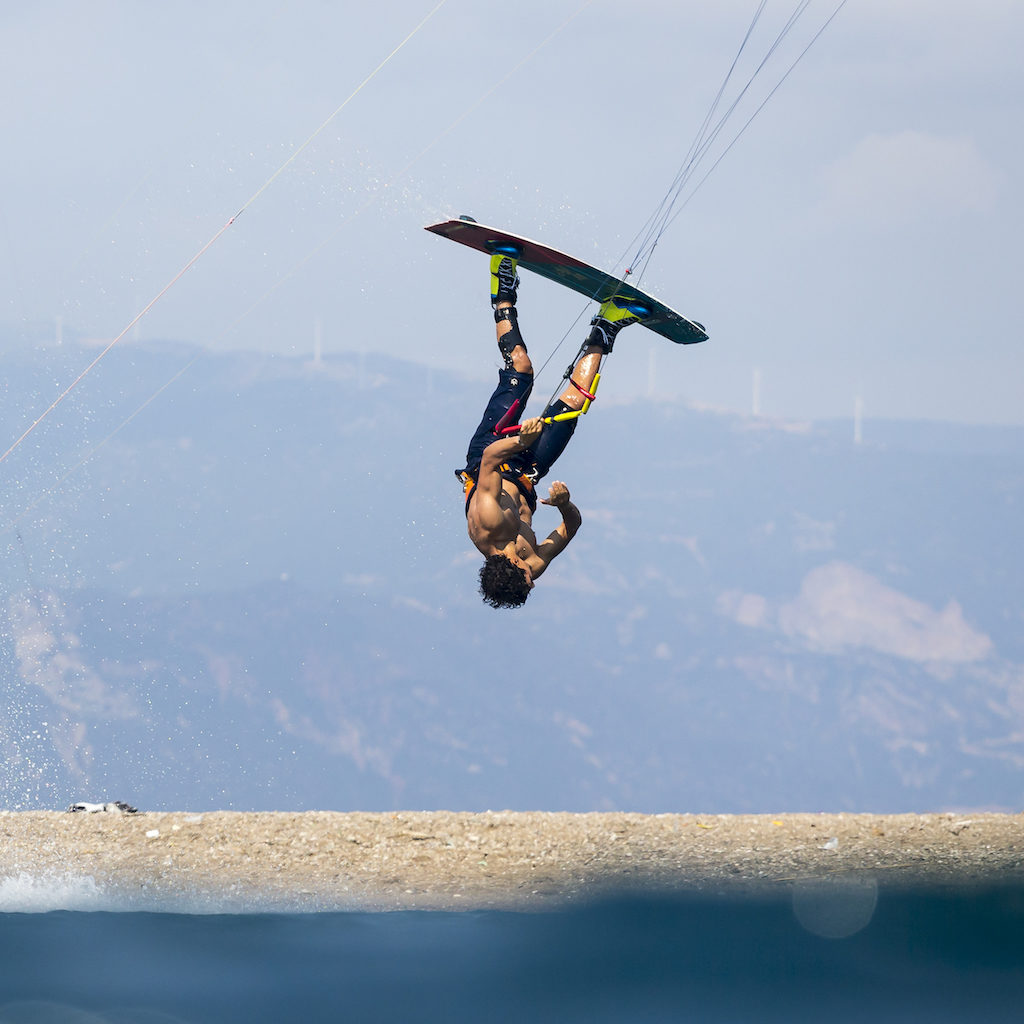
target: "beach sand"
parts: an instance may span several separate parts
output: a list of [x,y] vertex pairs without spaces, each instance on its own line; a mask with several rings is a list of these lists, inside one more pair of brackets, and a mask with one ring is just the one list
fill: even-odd
[[755,896],[822,881],[858,880],[879,888],[953,888],[1024,883],[1024,815],[982,813],[907,815],[831,814],[732,815],[496,812],[302,813],[126,813],[0,812],[0,880],[86,878],[122,909],[253,910],[551,910],[612,895],[644,892]]

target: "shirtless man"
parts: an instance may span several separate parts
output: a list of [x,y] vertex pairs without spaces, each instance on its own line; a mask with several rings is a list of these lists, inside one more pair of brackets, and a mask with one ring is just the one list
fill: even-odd
[[542,420],[581,409],[589,395],[604,355],[611,351],[616,334],[623,326],[640,321],[647,310],[618,298],[605,302],[591,322],[591,331],[563,391],[540,416],[523,421],[518,437],[495,434],[496,426],[515,421],[511,418],[525,407],[533,385],[533,367],[518,326],[516,302],[519,281],[514,251],[494,254],[491,261],[491,295],[498,345],[506,364],[467,451],[466,468],[457,472],[465,488],[467,528],[471,540],[486,559],[480,570],[480,591],[485,601],[495,608],[522,606],[535,582],[575,536],[582,518],[564,482],[554,481],[542,503],[558,509],[563,521],[539,543],[531,523],[537,504],[535,484],[547,474],[568,443],[576,427],[576,418],[545,424]]

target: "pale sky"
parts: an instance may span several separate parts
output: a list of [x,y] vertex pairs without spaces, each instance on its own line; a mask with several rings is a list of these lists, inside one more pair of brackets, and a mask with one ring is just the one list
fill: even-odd
[[[0,320],[5,346],[53,342],[60,322],[65,338],[112,339],[252,200],[120,345],[164,337],[221,349],[310,354],[317,336],[326,351],[379,351],[489,380],[496,365],[485,258],[421,230],[426,223],[461,214],[529,236],[612,270],[670,187],[757,10],[757,2],[527,0],[510,6],[446,0],[418,30],[437,0],[366,3],[254,0],[219,2],[44,1],[0,6],[3,163],[0,169]],[[839,2],[814,0],[748,92],[694,179],[711,173],[662,236],[642,286],[709,329],[710,342],[682,350],[635,327],[619,341],[602,388],[613,401],[649,392],[749,413],[756,370],[763,414],[788,418],[851,416],[858,397],[867,417],[929,418],[982,423],[1024,423],[1019,286],[1020,273],[1024,4],[1009,0],[850,0],[716,168],[710,167]],[[527,277],[520,296],[521,324],[538,366],[570,331],[546,374],[560,376],[592,311],[575,294]],[[798,3],[769,1],[725,96],[732,102]],[[360,84],[415,29],[413,37],[360,89]]]

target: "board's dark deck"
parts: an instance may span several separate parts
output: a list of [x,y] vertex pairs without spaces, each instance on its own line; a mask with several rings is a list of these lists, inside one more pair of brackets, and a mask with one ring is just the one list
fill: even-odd
[[688,319],[645,292],[571,256],[530,239],[468,220],[457,219],[426,226],[427,230],[488,254],[501,244],[514,244],[520,248],[519,266],[602,303],[613,295],[642,301],[652,309],[652,314],[643,320],[643,325],[671,341],[682,344],[692,344],[706,340],[708,336],[702,325]]

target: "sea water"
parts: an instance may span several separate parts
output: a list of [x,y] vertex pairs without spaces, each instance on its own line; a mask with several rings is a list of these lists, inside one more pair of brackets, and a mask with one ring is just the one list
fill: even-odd
[[151,1024],[158,1022],[561,1022],[700,1022],[1019,1021],[1024,1013],[1024,886],[955,892],[892,893],[861,885],[852,890],[742,900],[725,896],[621,898],[553,912],[223,913],[140,912],[110,898],[89,878],[20,876],[0,885],[0,1023]]

